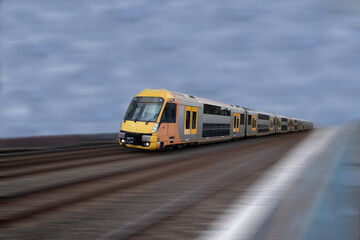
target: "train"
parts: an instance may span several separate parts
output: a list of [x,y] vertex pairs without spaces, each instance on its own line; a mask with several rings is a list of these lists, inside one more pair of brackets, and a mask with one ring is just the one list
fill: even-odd
[[285,116],[277,114],[258,111],[237,105],[223,103],[183,93],[176,92],[165,89],[144,89],[133,98],[126,112],[118,134],[118,138],[119,144],[126,147],[150,150],[157,150],[177,148],[181,148],[190,145],[219,141],[238,140],[243,138],[308,130],[313,129],[313,123],[309,121]]

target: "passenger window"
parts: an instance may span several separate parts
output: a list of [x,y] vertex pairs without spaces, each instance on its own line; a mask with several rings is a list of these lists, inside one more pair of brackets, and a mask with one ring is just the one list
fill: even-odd
[[190,129],[190,111],[186,111],[186,118],[185,129]]
[[176,109],[177,105],[174,103],[166,103],[166,105],[164,109],[163,114],[161,118],[161,122],[170,123],[176,123]]
[[168,115],[168,109],[166,106],[165,108],[162,115],[161,120],[161,122],[167,122],[167,121],[168,117],[167,119]]
[[176,120],[176,107],[175,109],[171,109],[171,118]]
[[244,125],[244,114],[241,114],[240,124],[243,125]]
[[248,125],[252,125],[251,124],[252,115],[248,115]]
[[197,125],[196,121],[197,117],[197,112],[192,112],[192,129],[196,129],[196,125]]

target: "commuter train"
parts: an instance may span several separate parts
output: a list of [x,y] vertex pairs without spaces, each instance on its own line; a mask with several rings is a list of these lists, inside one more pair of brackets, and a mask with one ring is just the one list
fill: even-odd
[[267,135],[305,130],[309,130],[313,128],[312,122],[271,113],[262,112],[236,105],[226,104],[202,98],[187,94],[175,92],[164,89],[145,89],[135,96],[132,100],[127,110],[118,135],[119,144],[126,147],[154,150],[177,147],[181,148],[183,146],[216,141],[223,141],[235,139],[240,139],[245,137]]

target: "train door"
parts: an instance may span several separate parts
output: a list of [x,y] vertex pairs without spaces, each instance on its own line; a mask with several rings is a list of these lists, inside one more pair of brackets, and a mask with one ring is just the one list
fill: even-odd
[[197,126],[198,112],[198,108],[196,107],[191,107],[192,112],[191,117],[191,133],[192,135],[196,135],[197,133]]
[[195,135],[197,134],[198,116],[198,109],[197,107],[185,106],[184,126],[184,135]]
[[290,120],[288,118],[287,126],[287,130],[290,131]]
[[272,132],[274,129],[274,118],[270,118],[270,131]]
[[251,129],[251,125],[252,115],[248,114],[247,120],[246,133],[247,137],[249,135],[252,135]]
[[234,113],[233,118],[233,130],[235,136],[235,133],[239,132],[240,124],[240,113]]
[[257,128],[256,126],[257,122],[256,116],[253,115],[252,117],[252,121],[251,125],[252,129],[251,128],[252,132],[256,132]]
[[246,131],[246,126],[244,126],[245,124],[245,114],[243,113],[241,113],[240,118],[240,124],[239,128],[240,132],[240,136],[244,136]]
[[177,129],[176,119],[177,105],[176,103],[166,103],[163,113],[161,117],[160,124],[158,132],[158,136],[160,140],[166,144],[171,144],[173,143],[178,130]]
[[281,125],[282,119],[281,118],[277,118],[278,128],[279,132],[281,132]]

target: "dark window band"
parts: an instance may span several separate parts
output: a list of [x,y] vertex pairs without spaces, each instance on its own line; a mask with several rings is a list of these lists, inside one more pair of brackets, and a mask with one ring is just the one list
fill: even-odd
[[230,124],[222,124],[208,123],[204,123],[203,126],[203,137],[208,137],[221,136],[225,136],[230,135]]
[[204,105],[203,113],[205,114],[220,115],[225,116],[229,116],[231,115],[231,111],[229,109],[222,107],[213,105],[205,104]]

